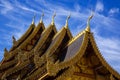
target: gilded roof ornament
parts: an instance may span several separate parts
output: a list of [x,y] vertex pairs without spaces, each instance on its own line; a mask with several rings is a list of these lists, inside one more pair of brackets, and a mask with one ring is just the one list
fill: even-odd
[[90,32],[90,21],[94,15],[93,16],[93,11],[90,17],[89,15],[88,21],[87,19],[87,24],[86,31]]
[[8,52],[8,51],[5,47],[4,52]]
[[68,21],[71,15],[68,15],[66,21],[65,28],[68,28]]
[[52,20],[51,24],[54,25],[54,17],[56,16],[56,12],[55,11],[53,17],[52,15]]
[[17,43],[16,42],[16,38],[13,36],[12,35],[13,44]]
[[44,22],[43,21],[43,18],[44,14],[42,11],[41,20],[40,18],[40,23]]
[[35,16],[35,12],[32,20],[32,24],[34,24],[36,15]]
[[28,58],[27,59],[27,54],[24,54],[24,53],[20,48],[17,56],[19,62],[23,62],[27,60]]
[[8,51],[5,47],[4,52],[4,57],[7,57],[8,53]]

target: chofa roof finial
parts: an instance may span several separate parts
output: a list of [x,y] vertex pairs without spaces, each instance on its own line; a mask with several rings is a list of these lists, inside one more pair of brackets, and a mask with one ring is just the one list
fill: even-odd
[[52,15],[52,20],[51,24],[54,25],[54,17],[56,16],[56,12],[55,11],[53,17]]
[[17,43],[16,42],[16,38],[13,36],[12,35],[13,44]]
[[91,14],[88,19],[87,22],[87,24],[86,31],[90,32],[90,21],[94,15],[92,11]]
[[4,49],[4,57],[7,57],[8,53],[8,51],[5,47]]
[[41,19],[40,18],[40,23],[44,22],[43,21],[44,12],[42,12]]
[[66,21],[65,28],[68,28],[68,21],[71,15],[70,13],[67,17]]
[[34,24],[36,15],[35,12],[32,20],[32,24]]
[[8,54],[8,52],[7,48],[4,48],[4,52],[7,52]]

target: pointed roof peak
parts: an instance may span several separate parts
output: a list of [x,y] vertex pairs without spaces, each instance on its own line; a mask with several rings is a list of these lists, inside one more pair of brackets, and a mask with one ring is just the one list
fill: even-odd
[[52,17],[52,21],[51,24],[54,25],[54,17],[56,16],[56,12],[55,11]]
[[68,14],[66,21],[65,28],[68,28],[68,20],[70,19],[71,13],[69,16]]
[[92,12],[87,21],[87,24],[86,31],[90,32],[91,31],[90,28],[90,21],[94,15],[93,12]]
[[13,34],[12,38],[13,42],[14,45],[16,43],[16,39]]
[[32,24],[34,24],[36,15],[35,12],[32,20]]
[[4,52],[8,52],[7,48],[4,48]]
[[42,12],[41,19],[40,18],[40,23],[44,22],[43,21],[44,12]]

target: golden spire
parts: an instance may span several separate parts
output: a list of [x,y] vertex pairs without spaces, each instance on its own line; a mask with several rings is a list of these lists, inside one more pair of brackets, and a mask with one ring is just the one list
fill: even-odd
[[52,15],[52,20],[51,24],[54,25],[54,18],[56,15],[55,11],[53,17]]
[[66,28],[68,28],[68,21],[70,17],[70,16],[71,15],[67,16],[65,27]]
[[93,12],[92,11],[91,16],[90,15],[87,21],[87,24],[86,31],[90,32],[90,20],[91,20],[93,16]]
[[35,20],[35,15],[36,17],[35,12],[32,20],[32,24],[34,24]]
[[41,19],[40,18],[40,23],[44,22],[43,21],[44,12],[42,12]]

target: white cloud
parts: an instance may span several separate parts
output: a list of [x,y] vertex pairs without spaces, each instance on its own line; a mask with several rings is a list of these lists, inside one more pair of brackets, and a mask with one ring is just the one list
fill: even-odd
[[95,11],[100,12],[102,12],[104,10],[104,6],[102,2],[98,1],[97,0],[96,7]]
[[34,10],[20,5],[17,6],[24,10],[32,12],[38,12]]
[[[120,35],[119,30],[120,32],[119,24],[120,26],[120,24],[119,20],[113,17],[107,16],[102,15],[104,14],[100,14],[96,12],[94,16],[92,21],[94,22],[96,28],[98,28],[98,30],[104,29],[105,30],[111,32],[115,34]],[[112,36],[114,35],[109,35]]]
[[74,7],[75,5],[75,9],[78,13],[81,9],[81,8],[79,4],[75,4]]
[[[115,69],[120,73],[120,67],[117,67],[120,66],[119,63],[120,65],[120,62],[117,61],[120,61],[120,57],[119,59],[120,54],[120,50],[119,47],[120,49],[120,44],[119,39],[113,38],[105,38],[99,35],[98,34],[97,30],[94,30],[95,34],[94,34],[96,42],[101,53],[107,62]],[[117,64],[114,63],[117,62]]]
[[112,8],[109,10],[109,14],[113,14],[118,13],[120,12],[120,9],[118,8]]
[[[8,32],[9,34],[10,35],[6,34],[6,35],[11,36],[13,35],[17,38],[15,39],[19,39],[25,31],[26,29],[25,25],[24,25],[21,23],[15,24],[17,23],[9,23],[5,25],[9,27],[7,28],[12,28],[14,30],[12,32]],[[20,27],[17,26],[22,26]]]
[[9,11],[13,10],[13,6],[7,1],[1,0],[0,3],[1,1],[0,5],[5,9],[1,9],[0,12],[0,13],[5,14]]
[[37,13],[39,12],[34,9],[27,7],[24,5],[23,5],[16,1],[15,3],[16,7],[17,7],[23,10],[31,12]]

